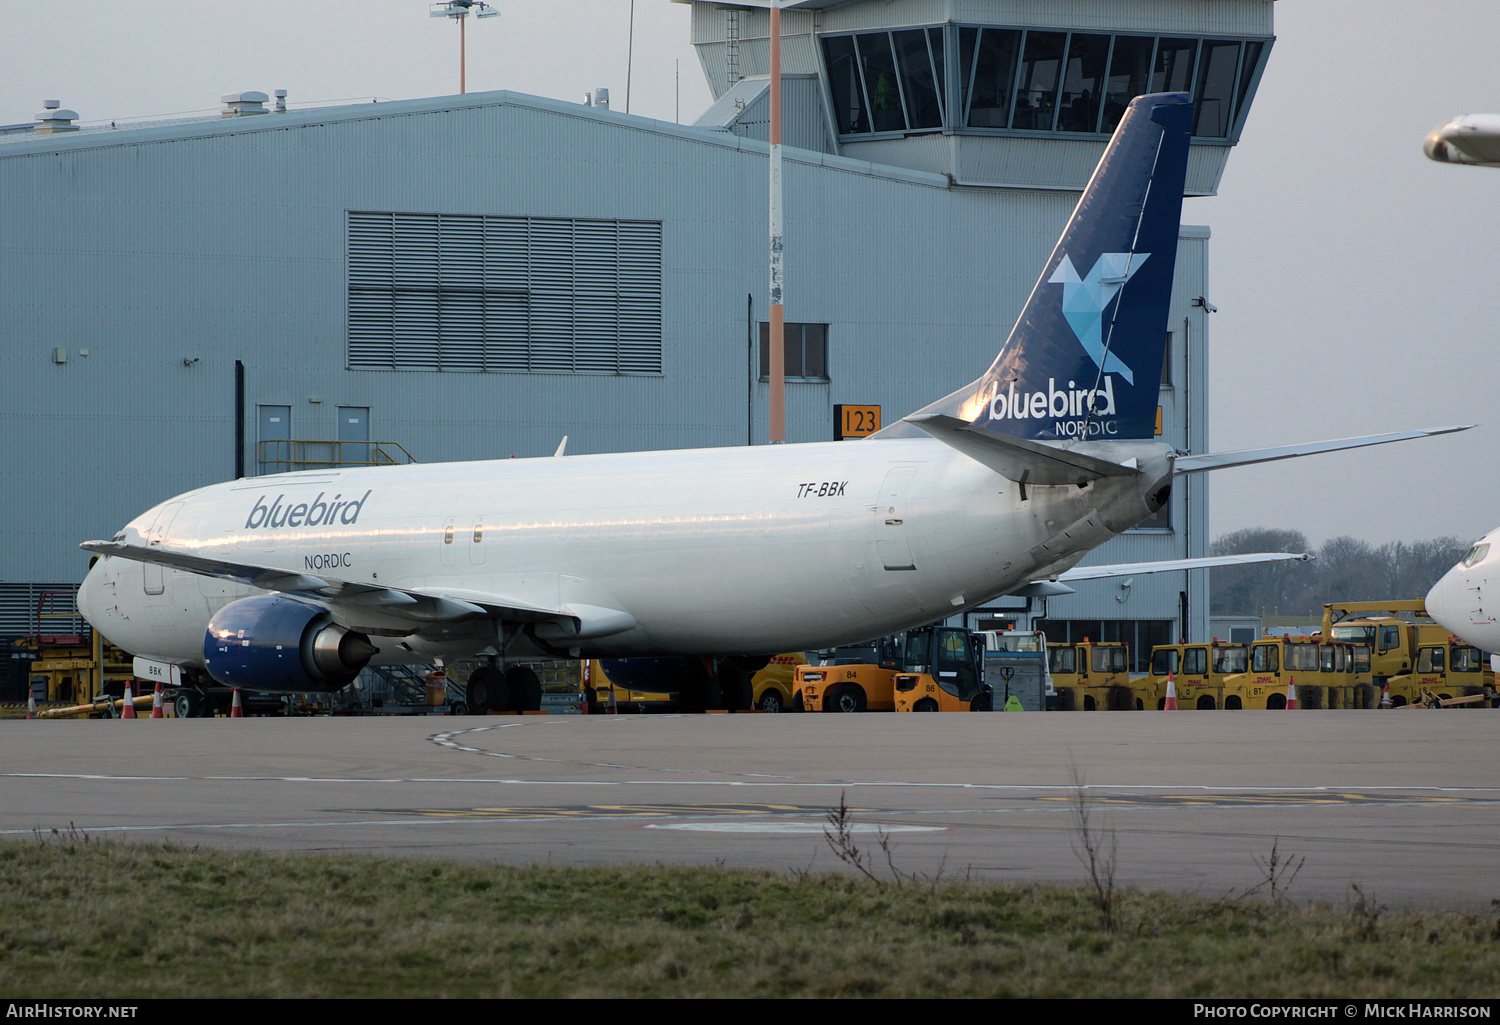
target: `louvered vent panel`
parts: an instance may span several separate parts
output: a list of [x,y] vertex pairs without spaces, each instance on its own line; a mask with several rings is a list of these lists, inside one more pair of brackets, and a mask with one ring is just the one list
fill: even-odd
[[661,373],[661,225],[655,222],[363,212],[348,215],[348,356],[351,369],[558,373],[651,374]]

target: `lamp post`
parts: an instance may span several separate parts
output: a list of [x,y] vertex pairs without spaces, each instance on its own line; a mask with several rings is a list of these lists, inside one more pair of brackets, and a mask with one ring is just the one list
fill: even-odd
[[785,398],[783,268],[782,148],[781,129],[781,19],[780,0],[773,0],[770,12],[770,79],[769,183],[770,258],[769,263],[769,398],[768,411],[770,444],[785,443]]
[[471,11],[479,18],[498,17],[500,12],[481,0],[446,0],[446,2],[433,4],[430,8],[430,18],[449,18],[458,22],[460,29],[460,94],[466,93],[466,20]]

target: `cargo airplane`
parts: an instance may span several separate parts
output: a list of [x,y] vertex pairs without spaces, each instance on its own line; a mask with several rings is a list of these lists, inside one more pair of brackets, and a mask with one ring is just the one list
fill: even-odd
[[1202,567],[1236,560],[1207,559],[1074,569],[1087,552],[1163,507],[1177,475],[1440,433],[1451,428],[1215,455],[1181,454],[1153,438],[1194,106],[1186,94],[1156,94],[1133,99],[999,355],[979,379],[862,441],[596,455],[288,473],[222,483],[183,494],[148,510],[109,540],[83,543],[97,558],[79,591],[79,608],[97,629],[162,673],[262,692],[332,690],[348,684],[365,665],[477,656],[488,662],[470,678],[470,704],[504,709],[539,701],[534,675],[506,661],[527,657],[618,658],[646,656],[698,659],[706,667],[701,692],[683,703],[748,705],[749,675],[773,653],[841,645],[925,624],[1011,593],[1059,593],[1071,579]]

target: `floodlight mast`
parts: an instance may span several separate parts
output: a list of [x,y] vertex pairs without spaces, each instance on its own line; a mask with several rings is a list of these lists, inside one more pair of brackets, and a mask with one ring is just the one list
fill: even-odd
[[481,0],[446,0],[446,2],[432,4],[430,8],[430,18],[449,18],[457,21],[460,27],[460,94],[466,93],[466,25],[467,17],[472,10],[479,19],[499,16],[500,12]]
[[771,445],[785,443],[785,400],[783,258],[784,245],[782,196],[781,23],[780,0],[773,0],[770,12],[770,118],[769,141],[769,219],[770,223],[768,340],[769,372],[768,434]]

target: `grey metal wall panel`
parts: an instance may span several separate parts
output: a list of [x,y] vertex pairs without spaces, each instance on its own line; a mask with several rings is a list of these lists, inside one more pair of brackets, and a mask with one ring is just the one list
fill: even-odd
[[903,0],[898,4],[884,3],[879,0],[834,7],[817,13],[822,32],[834,32],[864,29],[939,24],[953,20],[951,0]]
[[[834,152],[834,141],[829,132],[829,123],[823,104],[823,91],[820,81],[814,76],[789,76],[783,75],[783,115],[782,138],[785,146],[827,153]],[[748,96],[748,102],[724,122],[729,130],[743,137],[768,142],[770,113],[769,77],[748,80],[740,83],[726,95],[725,99],[738,95]],[[928,168],[902,161],[900,165],[941,172],[943,168]],[[722,100],[714,108],[722,107]]]
[[[973,24],[1032,25],[1065,28],[1237,34],[1270,34],[1273,15],[1272,0],[951,0],[952,21]],[[858,6],[876,10],[878,3],[866,3]],[[832,18],[825,18],[825,26],[831,27]]]
[[936,133],[924,133],[897,139],[886,139],[863,142],[847,142],[840,144],[840,152],[847,157],[869,160],[875,163],[892,164],[940,174],[954,174],[959,184],[990,184],[992,182],[960,179],[955,171],[955,153],[974,141],[991,142],[996,140],[979,140]]

